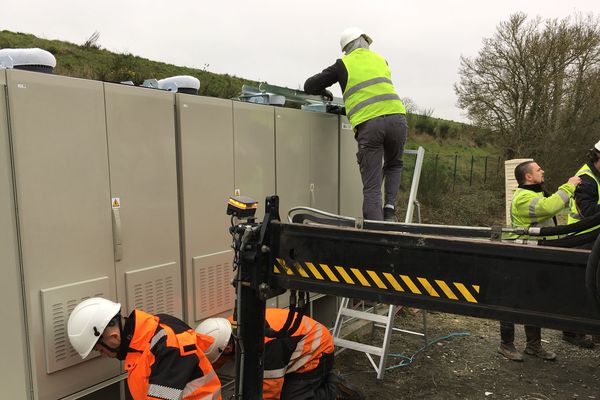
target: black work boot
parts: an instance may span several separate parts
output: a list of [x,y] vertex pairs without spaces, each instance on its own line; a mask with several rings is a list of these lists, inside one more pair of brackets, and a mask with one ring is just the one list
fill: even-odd
[[394,222],[398,222],[397,221],[395,210],[394,208],[386,207],[384,207],[383,210],[384,221]]
[[576,346],[583,348],[587,348],[589,349],[594,347],[594,343],[591,339],[587,338],[585,334],[563,332],[562,339],[567,342]]
[[337,395],[335,400],[365,400],[366,398],[361,389],[354,385],[349,383],[340,375],[332,373],[329,373],[328,381],[336,387]]

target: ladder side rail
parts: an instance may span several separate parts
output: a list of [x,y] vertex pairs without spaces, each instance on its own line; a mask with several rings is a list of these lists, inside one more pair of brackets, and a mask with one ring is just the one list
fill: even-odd
[[417,194],[419,185],[425,151],[423,147],[420,145],[416,151],[412,150],[406,150],[405,153],[410,154],[416,154],[416,158],[415,167],[413,173],[412,181],[410,190],[405,219],[405,223],[410,223],[413,219],[414,208],[415,202],[417,198]]

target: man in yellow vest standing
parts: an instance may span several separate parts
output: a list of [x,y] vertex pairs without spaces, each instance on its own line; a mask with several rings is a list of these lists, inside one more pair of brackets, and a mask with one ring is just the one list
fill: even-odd
[[[544,227],[556,225],[554,217],[562,211],[568,208],[570,200],[581,181],[579,177],[570,177],[568,181],[559,187],[555,193],[549,194],[541,187],[544,182],[544,170],[534,161],[527,161],[517,165],[514,172],[515,178],[519,185],[514,193],[511,204],[511,226],[516,227]],[[525,324],[526,344],[524,352],[529,355],[536,356],[545,360],[552,360],[556,359],[556,354],[543,348],[541,342],[541,328]],[[498,352],[509,359],[515,361],[523,361],[523,355],[514,347],[514,336],[515,326],[513,322],[501,321],[500,326],[501,343]]]
[[[406,110],[393,85],[389,66],[383,57],[369,49],[372,39],[360,28],[353,27],[345,30],[341,35],[340,46],[345,55],[323,71],[311,77],[305,82],[304,89],[306,93],[333,97],[326,89],[337,82],[341,87],[347,116],[353,128],[358,145],[357,160],[359,165],[363,186],[363,218],[373,220],[396,221],[395,212],[396,197],[399,189],[401,169],[403,165],[402,157],[407,134]],[[383,181],[385,189],[384,205],[382,209],[381,188]]]

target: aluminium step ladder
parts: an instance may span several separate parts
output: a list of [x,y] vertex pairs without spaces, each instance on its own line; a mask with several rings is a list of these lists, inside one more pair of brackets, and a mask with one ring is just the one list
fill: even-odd
[[[383,379],[391,336],[394,331],[420,336],[424,337],[424,344],[427,345],[427,312],[423,309],[423,332],[415,332],[394,327],[394,317],[401,308],[400,306],[389,305],[387,315],[377,314],[377,305],[364,310],[359,310],[349,307],[350,298],[342,298],[332,334],[335,346],[340,348],[337,353],[347,349],[364,352],[377,374],[377,379]],[[355,319],[370,321],[377,327],[384,327],[383,343],[380,347],[343,338],[341,334],[343,324]],[[417,222],[421,222],[419,203],[416,198],[424,155],[424,149],[420,147],[416,150],[406,150],[404,154],[416,154],[416,159],[405,221],[407,223],[412,222],[415,205],[417,209]],[[357,228],[362,229],[362,218],[356,218]],[[378,363],[374,360],[373,356],[379,357]]]
[[[397,312],[403,307],[389,304],[387,314],[378,314],[376,305],[364,310],[359,310],[349,307],[350,298],[342,298],[332,335],[334,339],[335,346],[341,348],[335,352],[337,354],[345,349],[349,349],[365,353],[370,362],[377,374],[377,379],[383,379],[386,365],[389,346],[393,332],[400,332],[419,336],[423,336],[425,346],[428,342],[427,329],[427,311],[421,310],[423,317],[423,332],[417,332],[394,327],[394,318]],[[369,321],[373,323],[375,327],[384,328],[383,342],[380,347],[373,345],[347,339],[341,337],[341,331],[344,324],[356,319]],[[373,356],[378,356],[378,361],[374,360]]]

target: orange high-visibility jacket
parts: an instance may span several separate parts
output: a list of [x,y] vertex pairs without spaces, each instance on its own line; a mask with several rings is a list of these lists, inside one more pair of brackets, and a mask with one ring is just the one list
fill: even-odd
[[[161,315],[155,316],[135,309],[129,318],[134,320],[133,331],[125,338],[126,342],[130,338],[129,347],[125,361],[125,368],[128,373],[128,385],[134,400],[159,399],[221,400],[221,384],[209,361],[204,355],[202,349],[206,349],[213,342],[213,338],[198,334],[181,321],[167,315]],[[128,323],[124,332],[127,334]]]
[[[265,356],[263,390],[263,400],[278,400],[280,396],[286,374],[293,373],[306,373],[317,367],[323,355],[333,353],[334,349],[333,339],[327,328],[311,318],[304,316],[297,331],[291,337],[275,338],[265,338]],[[271,328],[276,331],[282,328],[288,316],[288,310],[283,309],[267,308],[266,313],[266,320]]]

